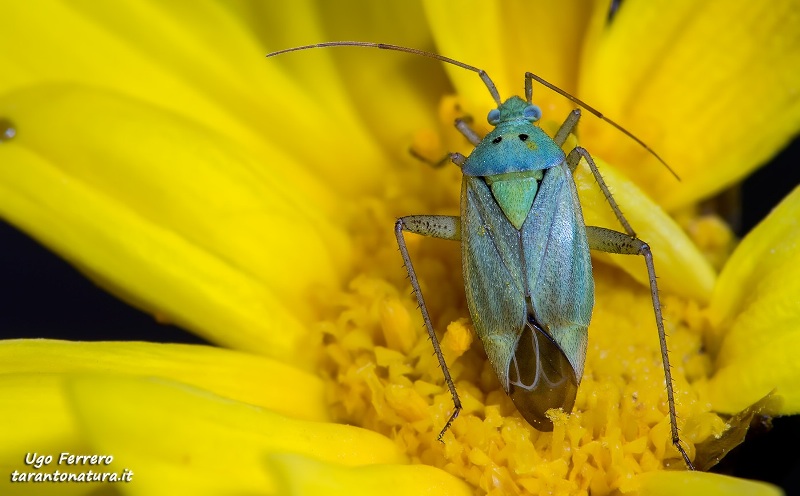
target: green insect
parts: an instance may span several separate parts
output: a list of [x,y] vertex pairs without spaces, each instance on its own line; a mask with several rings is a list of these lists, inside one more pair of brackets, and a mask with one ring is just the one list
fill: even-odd
[[[495,86],[485,71],[444,56],[405,47],[375,43],[342,41],[303,46],[275,52],[268,56],[313,48],[344,46],[370,47],[405,52],[435,59],[478,73],[498,107],[488,113],[488,122],[495,128],[482,139],[464,120],[456,120],[456,128],[476,147],[468,157],[455,153],[449,157],[463,172],[460,216],[418,215],[399,218],[395,226],[397,242],[430,337],[454,403],[454,410],[439,435],[440,439],[461,411],[461,403],[436,337],[404,239],[403,231],[461,242],[462,268],[468,306],[475,327],[498,379],[523,417],[538,430],[551,431],[554,426],[545,413],[552,408],[572,409],[583,371],[588,337],[587,332],[594,303],[594,284],[589,250],[643,256],[647,267],[665,374],[671,426],[672,441],[690,469],[694,468],[681,444],[677,428],[672,381],[653,261],[649,245],[638,239],[613,198],[588,151],[578,146],[565,155],[561,147],[576,127],[581,114],[577,108],[571,112],[552,139],[535,124],[541,117],[541,109],[532,103],[532,81],[536,81],[566,97],[617,128],[661,160],[647,145],[593,108],[530,72],[525,74],[525,99],[514,96],[503,102]],[[625,232],[585,225],[572,173],[582,158],[587,162],[599,186]]]

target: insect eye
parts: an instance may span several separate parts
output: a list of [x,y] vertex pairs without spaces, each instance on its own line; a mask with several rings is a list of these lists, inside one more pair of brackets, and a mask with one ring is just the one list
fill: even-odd
[[528,105],[523,111],[523,117],[531,122],[535,122],[539,120],[542,115],[542,111],[538,106],[534,105]]
[[500,118],[500,111],[497,109],[492,109],[488,114],[487,119],[490,125],[495,125],[499,122]]

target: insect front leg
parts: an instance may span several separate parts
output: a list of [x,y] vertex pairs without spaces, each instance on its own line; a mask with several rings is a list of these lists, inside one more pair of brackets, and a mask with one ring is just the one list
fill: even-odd
[[[465,117],[455,118],[454,125],[456,128],[473,146],[477,146],[481,140],[480,136],[474,131],[470,125],[472,118],[468,115],[463,116]],[[435,168],[439,168],[452,159],[452,154],[448,153],[437,161],[433,161],[421,155],[412,147],[410,147],[409,152],[413,157]]]
[[480,136],[470,127],[469,122],[470,120],[462,118],[456,118],[454,124],[456,128],[473,146],[477,146],[481,140]]
[[422,155],[418,152],[412,147],[409,146],[408,153],[417,160],[426,164],[436,169],[443,167],[450,159],[450,154],[448,153],[438,160],[434,161],[427,158]]
[[427,236],[459,241],[461,236],[460,218],[453,216],[429,215],[418,215],[399,218],[395,225],[395,233],[400,252],[422,315],[425,325],[444,376],[445,381],[453,399],[454,409],[451,415],[441,431],[437,439],[441,440],[443,436],[457,417],[462,407],[460,400],[453,382],[423,298],[419,282],[412,264],[404,238],[403,231],[406,231]]
[[574,130],[581,116],[581,112],[580,109],[574,109],[569,114],[553,138],[553,140],[559,147],[563,146],[567,138]]

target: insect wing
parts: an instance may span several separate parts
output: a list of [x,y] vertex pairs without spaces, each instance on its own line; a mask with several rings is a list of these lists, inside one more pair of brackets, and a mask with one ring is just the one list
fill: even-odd
[[474,325],[490,361],[504,389],[509,393],[509,382],[508,367],[513,355],[515,347],[526,321],[525,280],[522,270],[522,255],[519,232],[509,222],[496,202],[489,188],[482,178],[464,175],[462,184],[461,229],[463,271],[467,301]]
[[467,299],[475,327],[497,376],[524,418],[539,430],[552,430],[552,423],[545,413],[551,408],[572,409],[583,367],[587,338],[587,329],[593,305],[593,279],[584,225],[575,187],[566,163],[546,170],[530,212],[520,231],[516,230],[506,217],[483,179],[465,175],[462,188],[462,252]]
[[528,289],[530,293],[533,313],[536,321],[565,354],[573,369],[578,383],[582,375],[587,343],[587,330],[591,317],[594,300],[594,283],[584,221],[575,185],[568,167],[563,163],[546,171],[530,213],[522,227],[522,239]]

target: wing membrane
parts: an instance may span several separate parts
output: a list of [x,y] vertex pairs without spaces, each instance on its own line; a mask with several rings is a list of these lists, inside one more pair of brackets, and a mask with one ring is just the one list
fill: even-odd
[[464,176],[462,184],[462,255],[465,286],[469,309],[490,361],[505,390],[509,391],[508,369],[515,347],[526,321],[525,280],[522,269],[522,254],[520,234],[508,221],[494,199],[489,188],[481,178]]
[[528,289],[535,319],[561,348],[574,368],[578,381],[582,375],[587,339],[587,328],[590,321],[594,299],[594,286],[589,251],[581,209],[574,183],[569,176],[570,172],[565,163],[546,171],[530,213],[522,228],[522,240]]

